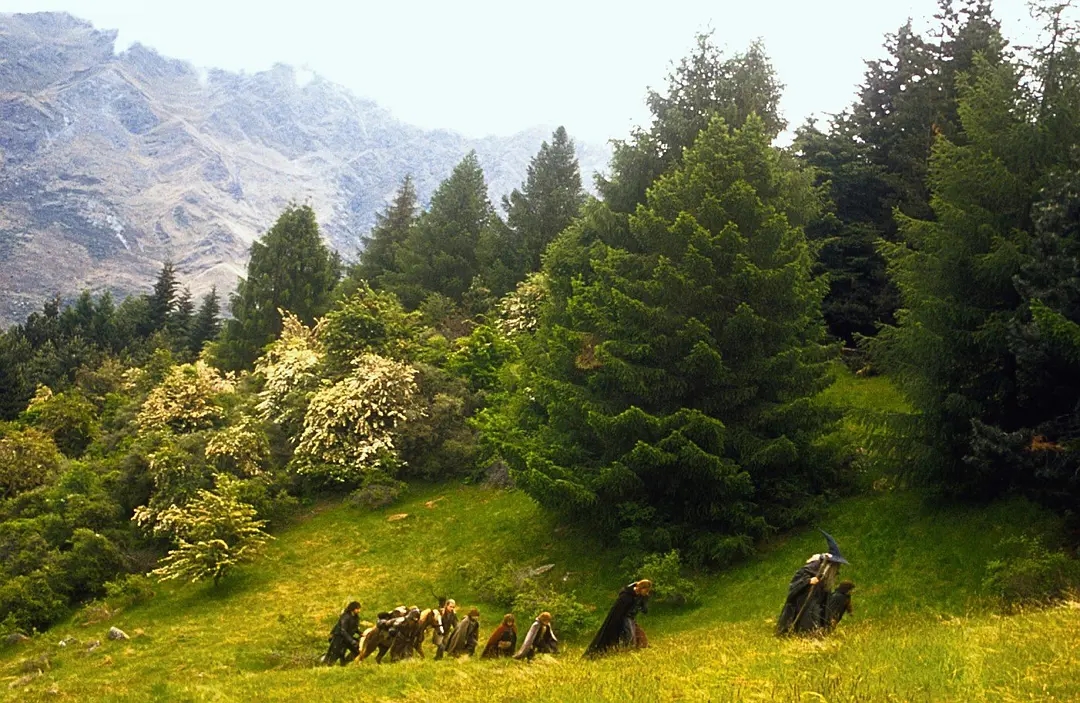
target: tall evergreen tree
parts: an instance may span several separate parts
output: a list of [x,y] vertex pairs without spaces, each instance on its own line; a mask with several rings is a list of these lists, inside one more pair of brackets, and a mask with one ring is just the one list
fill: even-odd
[[496,222],[496,216],[488,198],[484,176],[475,152],[470,152],[433,194],[429,210],[422,215],[396,253],[395,270],[382,276],[382,287],[396,293],[408,309],[415,309],[430,293],[439,293],[460,304],[480,270],[477,252],[482,233]]
[[315,214],[310,206],[290,205],[261,240],[253,243],[246,278],[240,282],[230,301],[233,319],[229,320],[216,353],[218,360],[225,368],[238,369],[250,366],[264,347],[275,339],[281,330],[280,310],[291,312],[307,324],[313,324],[316,318],[326,312],[331,299],[331,294],[339,276],[340,260],[322,241]]
[[545,141],[528,166],[526,180],[521,187],[503,198],[503,207],[507,214],[506,227],[488,230],[494,234],[483,255],[484,276],[494,295],[502,295],[510,291],[531,272],[539,271],[542,254],[549,243],[577,217],[586,199],[574,146],[563,126],[554,131],[551,143]]
[[811,275],[812,256],[802,228],[820,206],[820,195],[790,157],[770,146],[772,134],[762,119],[752,116],[736,131],[715,116],[680,166],[658,180],[635,215],[620,215],[604,204],[589,206],[581,222],[563,233],[549,251],[546,266],[554,298],[527,356],[519,393],[486,416],[486,438],[510,461],[520,486],[543,503],[591,522],[649,551],[680,547],[696,561],[718,563],[751,551],[755,538],[805,519],[819,494],[838,479],[835,465],[817,441],[831,422],[810,399],[826,385],[828,352],[820,310],[824,286]]
[[190,289],[186,286],[181,289],[176,301],[175,308],[169,317],[167,326],[176,346],[186,348],[189,343],[189,337],[191,333],[195,308]]
[[155,284],[152,294],[148,298],[148,333],[165,329],[167,321],[174,310],[177,296],[178,282],[176,278],[174,267],[171,261],[166,261],[163,265]]
[[219,318],[220,310],[220,305],[215,285],[203,298],[191,326],[191,332],[188,338],[189,349],[196,354],[200,352],[205,344],[217,337],[222,323]]
[[648,130],[636,130],[629,141],[615,141],[612,162],[612,179],[598,178],[597,186],[605,202],[617,212],[633,212],[637,204],[644,202],[646,190],[658,176],[681,162],[684,149],[690,147],[715,114],[734,127],[739,127],[753,113],[763,121],[765,132],[775,138],[787,125],[779,114],[779,101],[782,87],[761,42],[755,42],[743,53],[727,58],[713,42],[711,32],[698,35],[694,51],[682,60],[669,75],[666,94],[649,91],[647,102],[652,114],[652,124]]
[[360,255],[359,263],[349,271],[349,279],[366,281],[372,287],[379,289],[384,273],[397,270],[396,260],[397,252],[407,238],[411,229],[416,222],[418,205],[415,187],[411,176],[406,175],[392,202],[385,211],[376,215],[376,222],[369,235],[363,238],[364,248]]

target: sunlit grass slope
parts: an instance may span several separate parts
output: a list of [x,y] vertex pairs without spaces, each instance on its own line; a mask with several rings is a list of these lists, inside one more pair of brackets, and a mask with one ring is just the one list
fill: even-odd
[[[555,570],[600,617],[624,579],[615,552],[603,551],[588,536],[555,531],[549,518],[521,493],[464,486],[421,490],[387,511],[370,513],[346,506],[323,506],[278,537],[262,560],[215,589],[208,585],[165,586],[150,602],[93,625],[66,624],[0,655],[0,694],[19,700],[433,700],[457,696],[470,700],[867,700],[1080,700],[1080,611],[1064,607],[1004,617],[985,609],[978,593],[985,566],[1001,537],[1016,531],[1031,533],[1055,529],[1054,521],[1027,503],[1011,501],[988,510],[934,510],[907,494],[881,494],[849,500],[835,507],[823,523],[838,537],[853,564],[843,575],[857,581],[856,613],[828,640],[776,640],[771,629],[792,571],[823,543],[809,530],[770,545],[763,556],[715,578],[703,579],[703,606],[680,611],[656,607],[640,620],[650,635],[651,649],[589,663],[579,659],[584,641],[570,642],[561,656],[532,663],[426,660],[379,666],[371,662],[334,669],[286,668],[273,653],[296,645],[297,631],[317,649],[343,603],[354,596],[363,602],[365,616],[402,602],[429,603],[432,591],[451,593],[464,606],[479,605],[487,633],[501,614],[499,607],[475,601],[457,567],[473,558],[512,559],[532,565],[556,563]],[[138,636],[128,642],[107,642],[88,654],[85,644],[114,624]],[[23,662],[45,654],[51,666],[43,675],[27,678]],[[71,635],[80,642],[61,649],[56,642]]]
[[[244,701],[248,700],[487,701],[1080,701],[1080,607],[1062,606],[1007,616],[997,615],[982,590],[987,561],[998,556],[1001,539],[1018,534],[1050,535],[1061,528],[1056,519],[1025,501],[1012,501],[985,508],[935,507],[906,492],[879,492],[838,502],[822,517],[821,525],[836,536],[852,563],[841,575],[856,582],[855,614],[829,639],[776,639],[771,632],[793,570],[825,544],[813,528],[785,535],[764,546],[760,556],[713,577],[700,577],[702,605],[680,610],[655,607],[639,620],[649,633],[650,649],[587,662],[579,658],[587,637],[567,640],[560,656],[527,663],[417,660],[379,666],[370,661],[343,668],[296,667],[295,654],[316,655],[344,602],[360,599],[364,618],[401,603],[429,605],[435,592],[481,608],[483,639],[503,614],[501,607],[478,600],[459,567],[475,560],[556,566],[546,575],[593,607],[597,623],[628,576],[620,569],[621,555],[592,536],[560,528],[524,494],[470,486],[416,487],[399,505],[374,513],[343,505],[320,505],[278,536],[262,560],[227,579],[218,590],[209,585],[168,585],[149,601],[93,625],[61,624],[35,640],[0,651],[0,696],[15,700]],[[821,397],[824,405],[905,411],[902,400],[884,378],[860,379],[838,368],[836,384]],[[110,624],[139,635],[124,643],[104,640]],[[839,429],[857,443],[863,430],[853,415]],[[62,649],[56,643],[71,635],[79,641]],[[526,625],[536,613],[518,613],[519,622]],[[102,646],[87,653],[87,642],[101,639]]]

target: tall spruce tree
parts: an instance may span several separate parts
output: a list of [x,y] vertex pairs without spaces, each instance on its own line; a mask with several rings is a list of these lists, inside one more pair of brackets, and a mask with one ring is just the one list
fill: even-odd
[[382,275],[382,287],[397,294],[406,308],[415,309],[433,292],[460,303],[480,271],[477,252],[482,233],[496,222],[497,217],[489,201],[484,176],[475,152],[471,152],[454,169],[433,194],[429,208],[409,231],[405,241],[396,249],[395,270]]
[[193,323],[195,308],[190,289],[185,285],[177,297],[174,309],[167,322],[167,328],[174,341],[176,348],[188,348]]
[[215,352],[218,362],[227,369],[248,368],[260,354],[264,346],[275,340],[281,330],[280,310],[291,312],[308,325],[327,310],[333,289],[339,277],[340,259],[323,243],[313,208],[307,205],[290,205],[261,240],[253,243],[246,278],[240,282],[230,301],[233,318],[227,322],[220,344]]
[[153,291],[148,298],[147,334],[165,329],[169,318],[175,309],[178,288],[179,284],[176,278],[174,267],[171,261],[165,261],[155,283]]
[[503,207],[507,214],[506,227],[491,231],[503,234],[495,239],[489,255],[493,261],[484,274],[493,293],[499,295],[507,293],[530,273],[539,270],[542,255],[548,244],[577,217],[586,199],[574,146],[563,126],[554,131],[550,144],[546,140],[528,165],[526,179],[521,188],[503,197]]
[[188,345],[190,350],[197,355],[206,343],[216,338],[220,330],[221,322],[219,318],[220,312],[220,304],[215,286],[210,291],[203,298],[192,322],[190,334],[188,338]]
[[349,279],[357,281],[363,280],[374,288],[380,288],[384,273],[397,271],[397,252],[407,238],[411,229],[416,222],[418,205],[415,187],[411,176],[406,175],[392,202],[384,212],[376,214],[376,222],[369,235],[363,238],[364,248],[360,255],[358,264],[351,268],[348,275]]
[[755,539],[806,518],[821,493],[838,480],[835,465],[817,441],[832,422],[811,400],[826,384],[828,357],[820,308],[824,286],[812,276],[812,256],[802,228],[820,207],[820,194],[789,156],[771,146],[771,128],[752,115],[735,131],[716,116],[685,156],[685,161],[651,187],[645,205],[629,217],[597,203],[553,244],[545,260],[552,291],[552,304],[528,352],[518,393],[485,416],[485,438],[509,460],[519,485],[542,503],[588,521],[638,547],[656,551],[678,547],[697,562],[719,563],[751,551]]
[[714,43],[711,32],[698,35],[694,51],[680,62],[668,76],[666,94],[650,91],[646,100],[653,116],[649,130],[636,130],[629,141],[615,141],[612,162],[613,175],[610,179],[598,178],[597,186],[605,202],[616,212],[633,212],[637,204],[644,202],[646,190],[659,175],[681,162],[683,150],[693,144],[699,133],[717,114],[733,127],[739,127],[752,114],[762,120],[765,132],[775,138],[787,125],[778,112],[782,87],[761,42],[754,42],[745,52],[726,58]]
[[972,421],[1007,426],[1014,424],[1018,410],[1014,362],[1008,347],[1009,331],[1021,301],[1014,283],[1024,261],[1038,170],[1033,158],[1038,146],[1038,127],[1031,120],[1033,109],[1016,66],[976,59],[975,67],[960,87],[961,144],[939,136],[931,161],[930,179],[934,220],[901,218],[901,241],[887,250],[890,271],[903,297],[896,326],[883,328],[871,348],[918,412],[912,466],[924,467],[941,486],[965,495],[993,495],[1008,486],[963,459],[969,452]]

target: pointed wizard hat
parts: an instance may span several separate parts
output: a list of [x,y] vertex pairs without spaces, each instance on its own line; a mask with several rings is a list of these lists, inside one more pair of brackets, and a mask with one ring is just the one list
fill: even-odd
[[835,539],[823,530],[819,529],[819,530],[826,538],[828,545],[828,549],[829,561],[842,564],[850,564],[843,556]]

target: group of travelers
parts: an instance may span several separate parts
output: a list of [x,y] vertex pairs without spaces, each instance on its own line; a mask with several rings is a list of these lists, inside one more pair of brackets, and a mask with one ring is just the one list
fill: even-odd
[[[426,608],[398,606],[392,610],[378,613],[374,626],[362,628],[359,613],[362,604],[354,600],[347,605],[330,634],[328,651],[323,658],[325,665],[347,664],[354,660],[361,661],[374,654],[376,663],[382,663],[388,655],[390,662],[425,656],[423,646],[430,630],[436,661],[445,657],[475,656],[480,640],[480,614],[478,608],[472,607],[464,618],[459,618],[456,600],[440,597],[438,607]],[[622,588],[604,623],[586,652],[588,657],[619,647],[644,647],[647,643],[644,632],[636,622],[638,612],[647,612],[647,603],[651,590],[651,582],[643,579]],[[531,660],[538,654],[557,654],[559,643],[552,626],[553,620],[550,612],[541,612],[530,625],[519,646],[519,635],[514,614],[506,614],[488,638],[480,654],[481,658],[511,657],[518,660]]]
[[[328,651],[322,660],[328,665],[362,661],[373,654],[378,664],[388,655],[391,662],[424,656],[423,645],[430,630],[436,661],[445,657],[475,656],[480,640],[480,611],[473,607],[460,619],[455,599],[440,598],[437,608],[399,607],[377,614],[374,626],[362,628],[359,615],[361,604],[355,601],[348,604],[331,632]],[[797,570],[790,583],[786,600],[776,626],[777,635],[830,632],[846,613],[852,612],[851,595],[854,585],[851,581],[838,582],[840,566],[849,563],[843,556],[835,540],[824,532],[829,551],[813,555]],[[645,648],[648,644],[646,634],[636,620],[638,613],[647,613],[652,584],[649,580],[639,580],[622,587],[603,623],[583,655],[588,659],[613,650]],[[509,657],[530,660],[537,654],[557,654],[559,646],[549,612],[541,612],[531,624],[519,646],[515,615],[507,613],[488,638],[480,654],[481,658]]]
[[[354,660],[362,661],[374,653],[376,663],[382,663],[388,654],[390,663],[414,657],[424,658],[423,646],[430,630],[435,651],[434,660],[441,660],[446,654],[452,657],[475,656],[480,640],[480,611],[473,606],[463,618],[459,618],[456,600],[440,598],[438,607],[424,609],[402,606],[377,614],[375,625],[362,629],[359,614],[361,604],[355,601],[349,603],[332,630],[329,640],[329,648],[322,661],[329,665],[339,663],[344,665]],[[519,648],[515,615],[506,614],[490,636],[481,654],[482,658],[510,657],[530,660],[538,653],[555,654],[558,649],[558,641],[553,631],[551,613],[541,612],[531,625]]]

